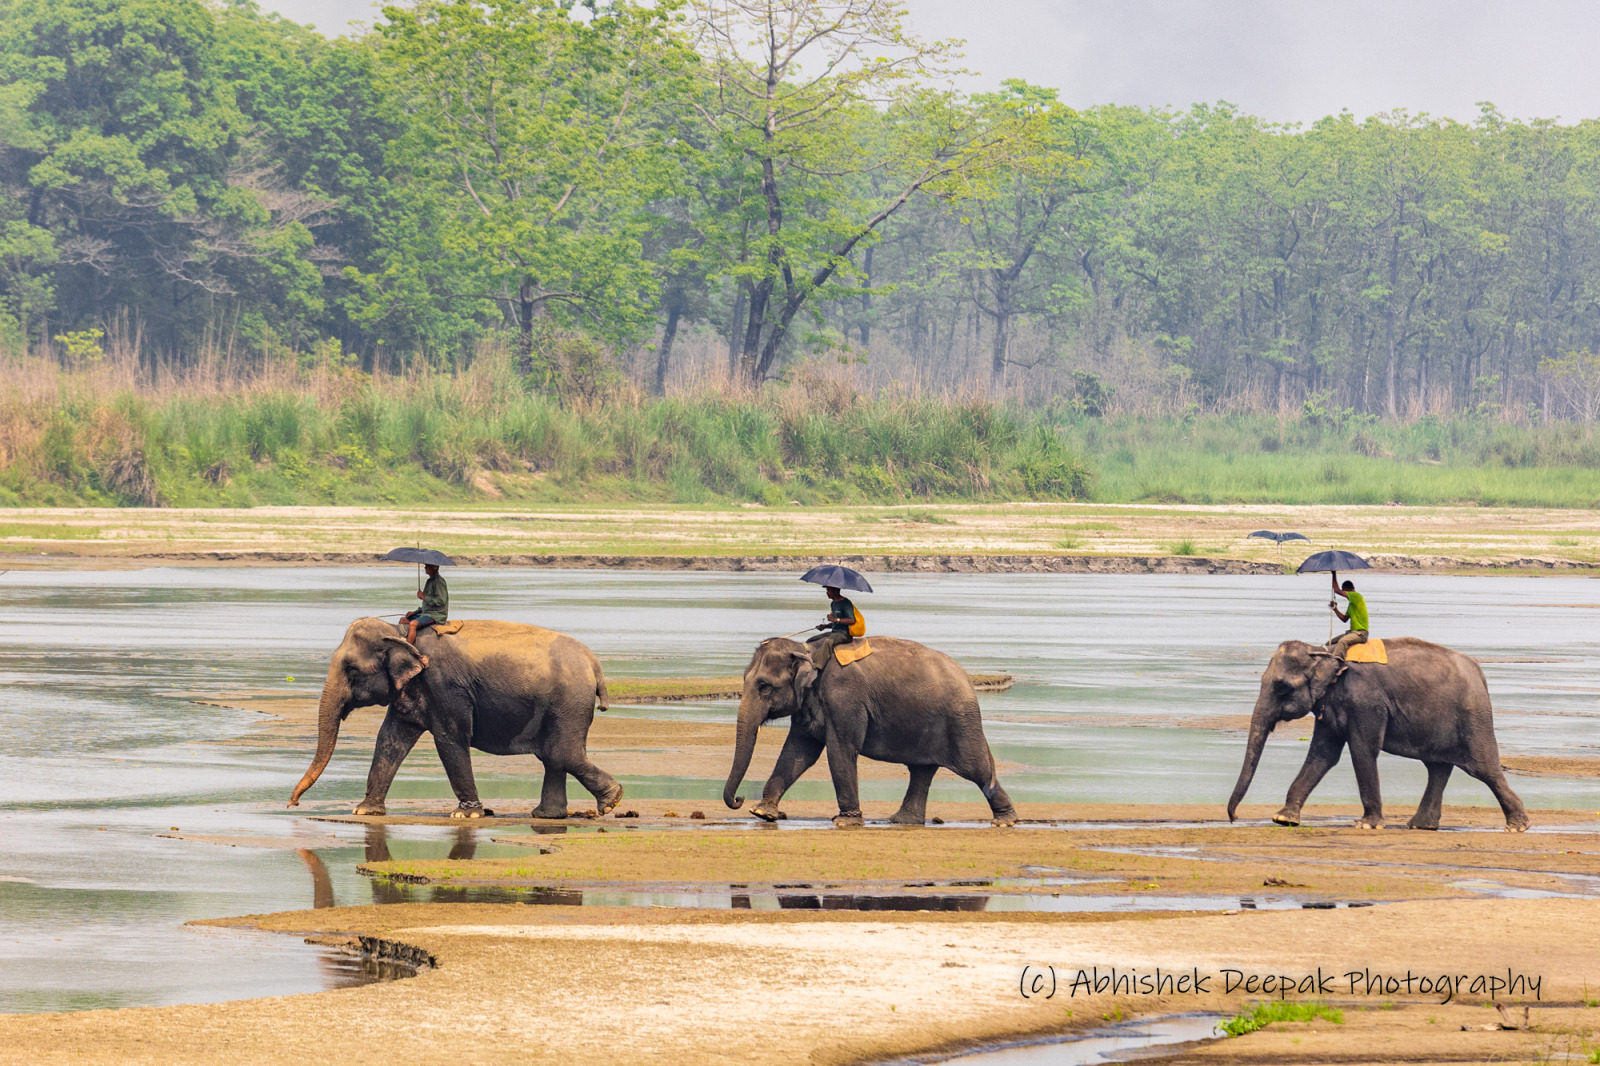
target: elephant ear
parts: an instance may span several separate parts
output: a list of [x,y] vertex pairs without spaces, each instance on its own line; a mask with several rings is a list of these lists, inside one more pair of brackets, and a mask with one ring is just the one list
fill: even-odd
[[797,710],[804,707],[816,684],[818,673],[812,662],[809,651],[792,651],[791,656],[794,662],[795,670],[793,684]]
[[1323,716],[1326,709],[1324,702],[1348,664],[1335,653],[1319,649],[1313,649],[1310,668],[1308,672],[1308,682],[1314,714],[1319,718]]
[[385,637],[384,642],[387,651],[386,658],[387,672],[394,690],[400,691],[424,669],[420,653],[406,641],[395,637]]

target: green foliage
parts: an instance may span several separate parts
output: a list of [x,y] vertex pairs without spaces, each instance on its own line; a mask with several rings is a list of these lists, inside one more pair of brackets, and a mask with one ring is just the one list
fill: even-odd
[[1326,1004],[1283,1001],[1272,1001],[1256,1005],[1250,1012],[1240,1014],[1219,1024],[1219,1028],[1229,1037],[1236,1037],[1258,1031],[1275,1022],[1307,1022],[1322,1019],[1335,1024],[1343,1024],[1343,1012]]

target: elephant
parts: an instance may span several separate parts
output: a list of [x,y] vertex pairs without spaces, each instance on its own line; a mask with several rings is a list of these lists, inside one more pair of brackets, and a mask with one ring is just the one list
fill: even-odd
[[424,630],[414,648],[391,625],[374,617],[352,622],[331,660],[320,698],[317,747],[314,760],[294,790],[288,805],[293,807],[324,771],[333,753],[342,721],[356,708],[376,705],[388,708],[376,741],[365,797],[353,810],[358,815],[384,815],[386,794],[398,769],[424,730],[429,731],[458,802],[451,818],[478,818],[486,815],[475,784],[469,748],[502,755],[534,753],[545,766],[540,802],[532,814],[538,818],[567,818],[567,774],[573,774],[595,797],[601,816],[614,808],[624,792],[620,782],[590,762],[585,745],[596,707],[607,710],[608,694],[601,666],[589,648],[571,637],[535,626],[488,620],[466,620],[452,636]]
[[872,654],[845,667],[830,661],[820,673],[813,666],[809,647],[782,637],[760,643],[744,673],[733,764],[725,785],[724,803],[737,810],[745,800],[734,795],[750,764],[760,724],[773,718],[791,717],[791,727],[761,799],[750,813],[769,822],[785,817],[778,808],[782,796],[825,750],[840,810],[833,823],[840,827],[862,826],[857,777],[858,756],[908,765],[911,782],[892,824],[924,825],[930,783],[941,766],[975,783],[989,802],[995,826],[1015,824],[1016,810],[996,776],[995,763],[984,734],[977,697],[968,674],[950,657],[913,641],[875,636],[871,641]]
[[1488,786],[1503,810],[1507,832],[1525,831],[1530,823],[1521,800],[1509,786],[1501,766],[1486,680],[1477,661],[1463,653],[1417,638],[1386,639],[1388,663],[1349,663],[1327,649],[1292,640],[1280,644],[1263,675],[1252,717],[1244,763],[1228,804],[1230,822],[1247,791],[1268,737],[1277,724],[1312,714],[1316,717],[1304,765],[1290,787],[1284,807],[1272,819],[1278,825],[1298,826],[1304,801],[1348,746],[1363,807],[1358,827],[1380,829],[1384,819],[1376,761],[1380,751],[1424,762],[1429,780],[1408,828],[1437,830],[1445,784],[1456,766]]

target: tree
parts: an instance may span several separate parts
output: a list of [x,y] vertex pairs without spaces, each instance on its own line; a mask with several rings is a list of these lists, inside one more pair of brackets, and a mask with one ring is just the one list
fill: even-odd
[[399,172],[410,217],[391,229],[380,285],[402,296],[423,290],[439,300],[494,305],[519,332],[523,360],[530,358],[536,317],[554,310],[612,336],[626,335],[648,320],[654,279],[640,244],[654,223],[648,207],[670,185],[670,149],[652,135],[652,111],[670,98],[689,56],[671,31],[672,6],[648,9],[619,2],[598,4],[587,22],[576,17],[573,0],[426,0],[412,8],[386,7],[380,63],[388,90],[403,103],[407,124],[389,159]]
[[926,88],[923,78],[944,72],[951,50],[949,42],[924,43],[903,31],[904,7],[896,0],[700,0],[695,6],[698,45],[713,92],[700,111],[725,156],[745,160],[756,173],[739,218],[730,218],[720,245],[729,252],[720,269],[743,284],[746,300],[740,362],[751,381],[759,382],[771,375],[797,315],[817,301],[840,295],[847,287],[839,282],[857,248],[876,239],[881,226],[920,192],[947,190],[998,164],[1013,135],[1008,127],[987,124],[947,94]]

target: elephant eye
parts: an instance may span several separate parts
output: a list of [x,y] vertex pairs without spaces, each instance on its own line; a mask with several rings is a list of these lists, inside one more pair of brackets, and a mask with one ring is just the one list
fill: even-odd
[[765,681],[758,681],[757,688],[759,692],[764,693],[768,692],[771,688],[770,684]]

